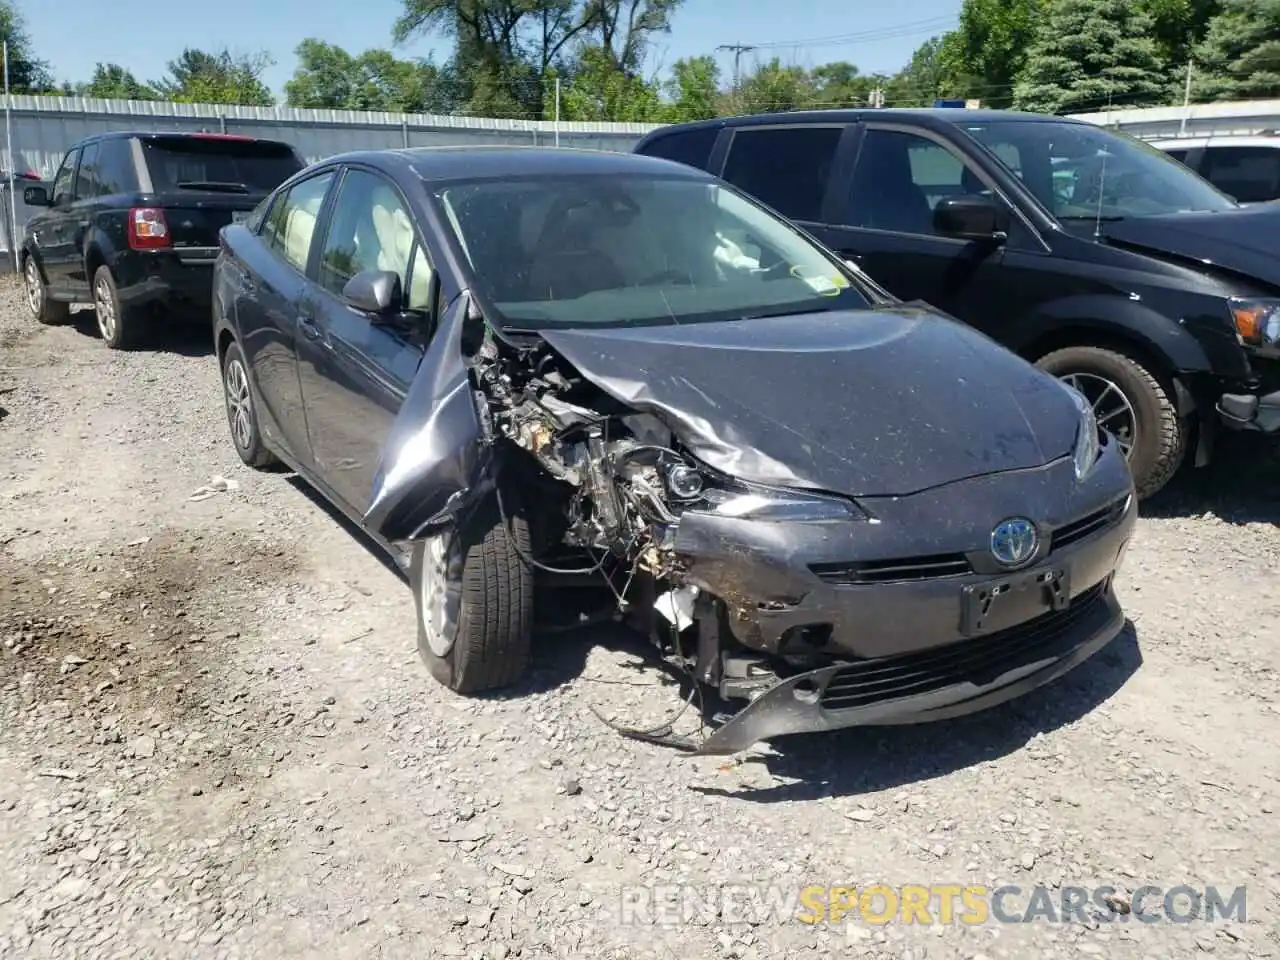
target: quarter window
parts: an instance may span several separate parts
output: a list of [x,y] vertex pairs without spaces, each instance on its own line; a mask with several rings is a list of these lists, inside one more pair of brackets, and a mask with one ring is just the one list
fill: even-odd
[[393,272],[399,276],[404,294],[404,308],[424,311],[429,305],[431,269],[421,245],[417,241],[412,217],[397,189],[381,176],[359,169],[351,169],[342,180],[320,259],[317,280],[322,287],[339,297],[348,281],[359,272],[372,270]]
[[761,127],[735,130],[722,177],[790,219],[813,222],[820,221],[822,206],[839,141],[843,131],[843,127]]
[[330,171],[302,181],[295,185],[282,197],[277,198],[263,231],[264,240],[299,271],[305,272],[317,221],[325,197],[334,174]]
[[1257,146],[1210,146],[1205,153],[1204,172],[1207,179],[1221,190],[1242,203],[1264,202],[1280,197],[1280,148]]
[[657,137],[644,148],[643,153],[658,158],[671,160],[701,169],[706,167],[719,132],[718,127],[705,127],[692,130],[682,131]]

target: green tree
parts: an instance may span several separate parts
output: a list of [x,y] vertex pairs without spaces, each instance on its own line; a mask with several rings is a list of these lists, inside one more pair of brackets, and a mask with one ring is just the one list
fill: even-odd
[[91,81],[76,85],[74,92],[80,96],[97,98],[148,101],[157,99],[156,91],[147,85],[137,80],[131,72],[118,64],[110,63],[96,63]]
[[1151,106],[1168,100],[1163,64],[1152,36],[1152,19],[1128,0],[1048,0],[1014,95],[1015,107],[1052,114],[1104,109],[1111,105],[1127,107]]
[[719,114],[720,89],[719,69],[714,57],[706,55],[678,60],[673,64],[670,77],[663,86],[667,101],[667,119],[672,122],[682,122],[713,118]]
[[938,52],[949,87],[957,95],[981,99],[985,107],[1004,108],[1012,104],[1014,84],[1027,60],[1028,50],[1036,34],[1036,25],[1043,20],[1042,8],[1049,0],[963,0],[957,29],[943,37]]
[[1195,46],[1204,40],[1210,22],[1222,7],[1222,0],[1139,0],[1138,6],[1153,19],[1153,33],[1161,58],[1169,65],[1171,82],[1179,85],[1177,92],[1181,97],[1185,82],[1185,68]]
[[815,105],[818,101],[817,92],[810,76],[803,67],[783,65],[779,58],[775,57],[768,61],[757,65],[754,70],[742,78],[736,96],[735,112],[749,114],[784,111]]
[[10,91],[20,94],[34,94],[55,92],[56,88],[48,63],[35,57],[23,17],[12,0],[0,0],[0,40],[8,44]]
[[661,111],[659,92],[655,85],[618,67],[613,54],[602,47],[592,46],[581,50],[572,80],[561,92],[561,119],[586,121],[653,122],[659,119]]
[[809,79],[814,88],[814,99],[817,105],[824,107],[857,107],[869,105],[873,89],[885,89],[890,78],[882,74],[861,74],[856,66],[846,61],[836,61],[817,66],[809,71]]
[[886,84],[886,104],[890,106],[909,107],[931,106],[936,99],[955,95],[957,87],[943,56],[943,39],[935,36],[917,48],[908,64]]
[[649,42],[654,34],[670,32],[670,18],[683,0],[586,0],[580,19],[597,39],[599,46],[618,69],[633,76],[637,75],[643,63]]
[[284,85],[288,105],[297,107],[417,113],[430,112],[448,113],[456,107],[449,78],[429,60],[401,60],[385,49],[370,49],[354,57],[339,46],[314,39],[306,39],[296,47],[297,65],[293,77]]
[[213,53],[187,47],[178,58],[168,63],[168,76],[151,84],[161,98],[177,102],[233,104],[253,106],[272,106],[276,99],[261,79],[261,74],[275,62],[267,53],[234,56],[228,49]]
[[1195,58],[1199,66],[1198,76],[1193,79],[1193,94],[1197,100],[1267,98],[1280,94],[1280,0],[1223,0],[1221,12],[1210,22],[1204,41],[1195,49]]

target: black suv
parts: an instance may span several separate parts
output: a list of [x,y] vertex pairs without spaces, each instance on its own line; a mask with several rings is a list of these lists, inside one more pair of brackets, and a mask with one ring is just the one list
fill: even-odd
[[1241,207],[1181,164],[1146,144],[1096,125],[1042,115],[964,109],[795,111],[661,127],[640,140],[634,151],[699,167],[722,177],[793,220],[901,299],[926,301],[981,330],[1081,390],[1127,453],[1139,494],[1147,497],[1166,484],[1192,448],[1197,466],[1208,462],[1216,432],[1222,426],[1274,435],[1280,430],[1280,205]]
[[68,319],[71,303],[93,301],[102,338],[110,348],[120,349],[136,343],[144,320],[159,306],[194,308],[207,317],[211,301],[212,270],[218,251],[220,228],[247,216],[277,185],[306,165],[289,143],[222,134],[120,133],[93,136],[74,145],[65,156],[49,191],[40,185],[24,188],[24,203],[43,209],[27,223],[18,258],[31,310],[39,321],[52,324]]

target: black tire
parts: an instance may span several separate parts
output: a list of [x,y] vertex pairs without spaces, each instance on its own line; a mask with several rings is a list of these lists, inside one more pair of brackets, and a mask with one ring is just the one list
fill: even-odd
[[[530,537],[527,523],[517,510],[507,527],[491,497],[455,530],[414,543],[410,563],[410,581],[413,589],[420,654],[435,679],[456,693],[473,694],[507,687],[521,680],[528,668],[534,619],[534,586],[532,572],[520,555],[529,556]],[[438,631],[428,625],[424,588],[430,576],[445,587],[446,626]],[[444,557],[428,547],[444,543]]]
[[138,344],[142,319],[138,310],[122,306],[116,283],[110,269],[104,265],[98,267],[93,276],[91,292],[100,335],[107,346],[115,350],[127,350]]
[[[245,464],[256,469],[264,469],[275,465],[279,460],[264,443],[256,413],[256,402],[248,372],[248,366],[241,350],[236,342],[232,341],[223,354],[221,372],[225,406],[232,440],[238,454]],[[244,419],[238,422],[237,417],[242,415]]]
[[1043,370],[1064,380],[1073,374],[1089,375],[1108,381],[1120,391],[1134,412],[1134,434],[1129,454],[1129,464],[1139,499],[1146,499],[1162,489],[1180,468],[1186,454],[1189,425],[1179,417],[1169,389],[1140,361],[1116,351],[1095,347],[1080,346],[1061,349],[1042,357],[1036,364]]
[[65,323],[70,319],[71,304],[54,300],[50,298],[42,271],[34,256],[28,255],[23,258],[22,269],[25,290],[29,308],[35,320],[43,325],[57,325]]

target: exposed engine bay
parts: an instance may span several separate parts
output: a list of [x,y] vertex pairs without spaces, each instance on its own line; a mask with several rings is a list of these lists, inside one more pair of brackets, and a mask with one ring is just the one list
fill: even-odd
[[[729,629],[732,605],[699,586],[674,548],[675,535],[685,510],[710,510],[734,497],[734,481],[695,461],[668,427],[653,415],[636,413],[592,384],[543,342],[514,358],[490,340],[475,357],[473,369],[486,401],[495,435],[529,457],[519,485],[538,492],[524,495],[542,550],[541,570],[555,574],[602,575],[612,588],[616,605],[610,613],[650,637],[668,661],[699,682],[710,684],[726,699],[748,699],[776,683],[781,676],[813,666],[812,657],[789,658],[751,649]],[[573,570],[560,566],[566,550],[580,562]]]

